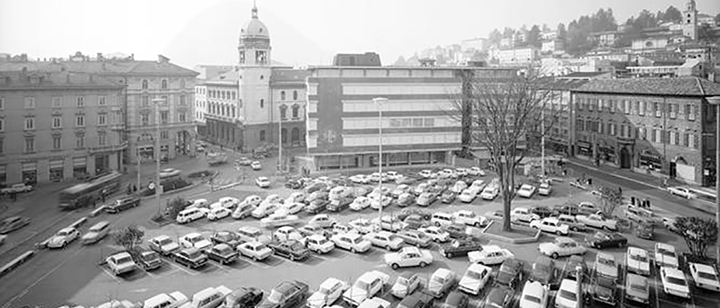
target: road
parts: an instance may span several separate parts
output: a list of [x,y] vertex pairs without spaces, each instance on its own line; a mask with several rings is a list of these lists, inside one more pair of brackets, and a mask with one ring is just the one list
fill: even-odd
[[[374,248],[366,254],[354,255],[348,252],[337,250],[325,256],[314,256],[303,262],[293,262],[273,256],[269,261],[258,263],[243,259],[232,265],[221,265],[213,263],[200,271],[189,270],[169,263],[156,273],[137,272],[127,277],[119,278],[112,275],[97,264],[107,253],[120,249],[114,245],[109,237],[98,245],[83,248],[76,242],[64,250],[42,251],[30,262],[2,278],[0,286],[0,303],[8,303],[3,307],[20,307],[24,305],[38,305],[53,307],[66,303],[79,304],[87,306],[100,304],[111,299],[125,299],[133,301],[140,301],[162,292],[181,291],[188,296],[208,286],[225,285],[233,289],[242,286],[255,286],[267,291],[284,279],[298,279],[306,281],[314,290],[327,276],[352,281],[367,270],[378,269],[391,274],[393,283],[396,273],[382,263],[383,250]],[[203,220],[182,226],[172,224],[161,228],[149,223],[148,218],[157,211],[153,198],[144,202],[142,206],[117,215],[94,218],[82,229],[100,220],[110,220],[116,229],[134,222],[146,228],[146,239],[162,233],[177,238],[192,231],[199,231],[208,236],[214,231],[226,229],[233,230],[242,225],[259,225],[256,220],[235,221],[231,219],[210,223]],[[569,197],[576,201],[595,200],[588,192],[570,191],[565,182],[557,186],[552,198],[535,197],[531,200],[518,199],[514,201],[514,207],[523,206],[552,205],[564,203]],[[224,196],[233,196],[241,198],[250,194],[289,193],[286,189],[276,187],[270,191],[264,191],[251,185],[240,185],[227,190],[207,193],[205,187],[197,187],[181,195],[188,197],[195,196],[215,200]],[[676,211],[667,214],[680,215],[703,215],[693,209],[676,206],[681,200],[670,200],[666,197],[630,183],[623,191],[654,198],[653,205],[663,209]],[[433,246],[432,251],[436,261],[425,269],[412,269],[423,274],[426,279],[437,267],[446,267],[461,275],[467,267],[467,258],[462,257],[449,260],[438,255],[437,248]],[[446,206],[436,202],[431,208],[450,212],[462,209],[471,209],[480,214],[501,208],[500,200],[492,202],[476,201],[469,205],[457,204]],[[527,262],[526,270],[537,255],[537,244],[517,245],[497,243],[511,250]],[[660,229],[656,240],[673,244],[680,250],[686,250],[681,238]],[[343,212],[337,216],[339,221],[346,222],[359,217],[374,217],[378,214],[366,210],[360,213]],[[651,250],[654,242],[630,237],[631,244]],[[695,303],[697,307],[708,307],[717,306],[717,301],[698,296],[700,303]],[[600,180],[625,185],[615,180],[596,175],[589,170],[585,173]],[[610,250],[619,260],[623,259],[623,250]],[[594,250],[584,258],[589,261],[594,260]],[[541,241],[551,241],[554,237],[543,235]],[[576,239],[581,240],[585,235],[575,235]],[[657,303],[664,297],[656,296]],[[558,268],[564,264],[560,260]]]

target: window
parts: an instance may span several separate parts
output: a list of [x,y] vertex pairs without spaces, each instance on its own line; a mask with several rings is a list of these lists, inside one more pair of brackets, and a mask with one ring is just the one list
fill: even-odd
[[83,107],[85,106],[84,97],[82,96],[78,96],[77,99],[77,107]]
[[298,105],[294,105],[292,108],[292,117],[294,118],[298,118],[299,116],[299,107]]
[[4,98],[1,98],[0,96],[0,110],[3,110],[4,108]]
[[669,111],[670,115],[669,115],[671,119],[675,119],[676,118],[677,108],[677,104],[669,104]]
[[145,108],[149,107],[149,96],[145,95],[146,96],[142,96],[142,107],[146,107]]
[[589,111],[593,111],[595,102],[593,101],[596,99],[590,99],[590,101],[588,105],[586,106],[588,107],[587,110]]
[[684,132],[683,137],[682,145],[686,147],[691,147],[689,146],[690,142],[691,136],[689,133],[685,133]]
[[54,150],[58,150],[61,149],[62,145],[61,139],[61,135],[53,135],[53,148]]
[[280,98],[283,102],[286,98],[286,94],[285,91],[281,91],[280,94],[281,98]]
[[27,109],[31,109],[35,108],[35,97],[25,97],[24,102],[24,108]]
[[84,134],[77,134],[76,137],[76,148],[81,149],[85,147],[85,138]]
[[660,143],[664,142],[663,141],[662,134],[663,131],[659,129],[655,129],[655,136],[653,142]]
[[179,122],[186,122],[186,113],[182,112],[180,113],[178,113],[178,118]]
[[265,141],[265,130],[260,130],[259,135],[260,142],[261,141]]
[[694,134],[692,134],[691,137],[691,145],[690,147],[697,149],[699,146],[698,140],[698,136]]
[[580,131],[584,131],[585,129],[584,120],[580,119],[577,119],[576,122],[577,130]]
[[264,108],[264,99],[260,99],[260,108]]
[[145,114],[141,114],[141,125],[145,126],[149,125],[149,116],[146,112]]
[[148,89],[148,80],[142,80],[142,89]]
[[687,104],[686,107],[686,116],[687,120],[689,120],[694,121],[696,117],[695,116],[695,106],[691,104]]
[[161,89],[167,89],[168,85],[168,83],[166,79],[163,79],[161,82]]
[[168,112],[166,111],[164,111],[160,113],[161,123],[163,124],[167,124],[168,122]]
[[52,128],[61,128],[62,126],[62,117],[60,116],[53,116],[52,119]]
[[34,130],[35,128],[34,121],[34,117],[26,117],[25,120],[25,130]]
[[101,106],[105,106],[106,104],[106,96],[99,96],[98,101],[98,105]]
[[26,153],[33,152],[35,151],[34,142],[34,138],[32,137],[26,137],[25,140],[25,151]]
[[294,90],[293,93],[293,100],[297,100],[298,98],[298,94],[296,90]]
[[[4,152],[4,139],[0,138],[0,154],[3,154]],[[2,179],[3,181],[4,183],[4,179]]]
[[0,132],[4,131],[4,119],[0,118]]
[[631,102],[626,100],[622,103],[624,104],[623,107],[625,114],[630,114],[630,110],[631,108],[630,104]]
[[434,127],[434,118],[425,118],[424,121],[424,126],[427,127]]
[[653,104],[653,108],[655,116],[655,117],[660,118],[661,116],[661,114],[660,103],[656,102],[654,103]]
[[282,119],[286,119],[287,115],[287,108],[285,106],[281,106],[280,109],[280,118]]
[[62,97],[53,97],[52,100],[52,107],[55,108],[61,108],[62,106]]
[[166,130],[164,130],[160,132],[160,138],[163,139],[168,139],[169,137],[169,132]]
[[669,144],[672,145],[676,145],[677,143],[677,132],[669,132],[669,138],[670,136]]
[[646,103],[647,102],[643,101],[639,103],[640,109],[639,107],[638,112],[640,116],[644,116],[645,114],[646,107]]
[[85,125],[85,117],[83,115],[80,115],[76,116],[76,126],[80,127],[84,127]]
[[106,114],[102,113],[100,114],[98,114],[98,125],[106,125],[107,123],[107,118]]
[[610,135],[615,136],[616,134],[616,132],[617,124],[611,123],[609,123],[608,128],[609,126],[609,131]]
[[577,104],[577,110],[583,110],[584,99],[580,98],[579,97]]
[[186,104],[186,96],[184,95],[180,95],[180,100],[179,105],[181,106],[185,106]]
[[232,91],[234,92],[231,92],[232,98],[232,100],[235,100],[236,98],[236,92]]

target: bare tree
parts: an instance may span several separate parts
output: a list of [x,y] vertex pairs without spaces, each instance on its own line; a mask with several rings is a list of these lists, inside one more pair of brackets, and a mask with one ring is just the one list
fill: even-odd
[[448,113],[462,124],[463,130],[463,139],[470,139],[471,144],[464,143],[464,150],[471,148],[486,148],[490,156],[490,166],[498,173],[503,206],[503,231],[512,230],[510,220],[511,200],[516,196],[515,177],[515,170],[526,155],[527,136],[532,132],[537,136],[544,136],[554,125],[562,108],[561,104],[554,105],[554,98],[559,97],[552,89],[550,80],[541,77],[537,69],[529,68],[516,70],[511,74],[498,74],[492,77],[485,76],[478,78],[471,69],[464,71],[461,93],[454,99],[453,109]]
[[615,209],[623,203],[623,196],[620,190],[604,186],[598,187],[598,193],[597,198],[600,202],[600,209],[603,215],[609,218],[614,216]]
[[142,240],[145,234],[143,230],[136,225],[132,224],[124,228],[116,230],[113,235],[116,244],[123,246],[127,251],[133,251],[136,246],[137,245],[142,242]]

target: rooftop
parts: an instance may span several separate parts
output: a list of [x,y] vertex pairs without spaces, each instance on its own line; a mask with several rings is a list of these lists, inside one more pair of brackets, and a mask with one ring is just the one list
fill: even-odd
[[81,89],[95,88],[110,89],[121,89],[123,86],[96,75],[84,73],[79,73],[39,71],[32,71],[22,70],[20,71],[0,71],[0,89],[70,89],[74,88]]
[[703,97],[720,95],[720,84],[711,82],[705,79],[694,77],[682,77],[678,78],[648,78],[626,79],[595,79],[574,90],[574,92],[587,93],[609,93],[632,94],[659,95],[686,96],[701,96]]

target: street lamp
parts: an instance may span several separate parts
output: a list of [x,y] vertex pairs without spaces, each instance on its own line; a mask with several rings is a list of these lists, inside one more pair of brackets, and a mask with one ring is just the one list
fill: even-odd
[[[716,160],[715,165],[715,172],[716,180],[715,184],[716,188],[716,194],[715,198],[716,204],[716,227],[720,228],[720,160],[720,96],[714,96],[706,98],[709,104],[715,106],[716,116],[715,123],[716,121],[716,129],[715,134],[716,138],[715,147]],[[720,240],[716,245],[716,257],[717,263],[720,263]]]
[[160,107],[165,103],[165,99],[157,98],[152,100],[156,108],[155,107],[156,115],[155,113],[156,131],[155,149],[156,169],[155,194],[159,214],[161,211],[161,207],[160,196],[162,188],[160,184],[160,162],[161,158],[160,147]]
[[382,108],[383,104],[387,103],[388,99],[386,98],[374,98],[373,101],[377,106],[378,110],[378,118],[379,122],[378,125],[379,135],[378,160],[379,158],[378,169],[379,174],[378,189],[380,194],[378,199],[379,207],[379,222],[382,223],[382,213],[383,209],[382,198],[382,181],[383,183],[382,174],[382,167],[383,163],[382,152]]

